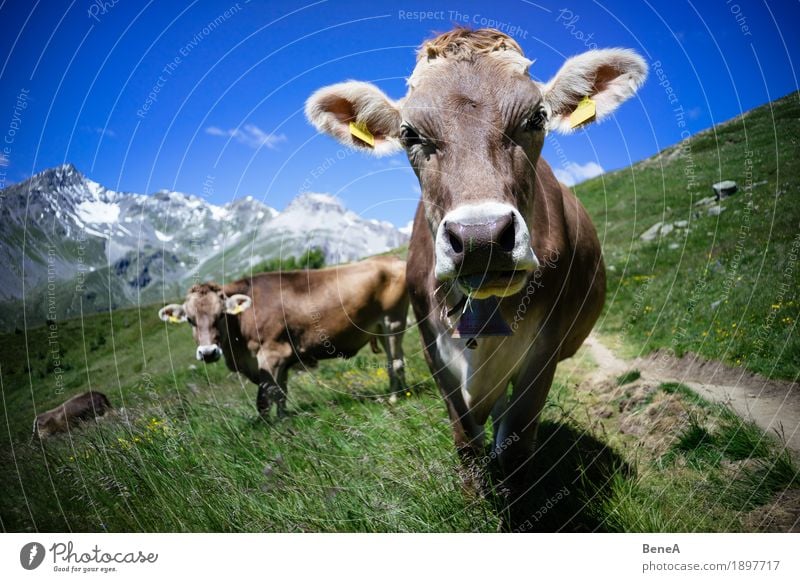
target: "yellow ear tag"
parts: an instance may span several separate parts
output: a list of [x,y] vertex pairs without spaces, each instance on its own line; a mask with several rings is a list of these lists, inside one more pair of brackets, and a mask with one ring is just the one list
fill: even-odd
[[350,122],[349,127],[351,135],[373,148],[375,145],[375,140],[373,134],[368,130],[365,122]]
[[570,127],[573,129],[583,124],[593,120],[596,116],[596,106],[594,101],[587,96],[581,100],[576,108],[570,116]]
[[170,315],[169,318],[169,322],[172,323],[180,323],[180,319],[176,316],[174,315]]
[[231,311],[230,313],[234,315],[236,315],[240,314],[244,310],[241,304],[237,304]]

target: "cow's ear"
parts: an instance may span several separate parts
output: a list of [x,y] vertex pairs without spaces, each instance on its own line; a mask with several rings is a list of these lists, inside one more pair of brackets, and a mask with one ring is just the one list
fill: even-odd
[[306,101],[305,112],[308,120],[318,130],[329,135],[344,144],[379,156],[396,152],[402,149],[399,139],[401,122],[400,112],[396,104],[374,85],[364,82],[350,81],[321,88]]
[[548,128],[563,133],[569,133],[579,126],[589,122],[602,119],[611,113],[623,102],[635,94],[647,77],[647,66],[643,58],[630,49],[603,49],[592,50],[567,60],[554,78],[542,87],[545,105],[549,113]]
[[183,305],[177,304],[169,304],[159,310],[158,315],[161,320],[170,323],[184,323],[187,319],[186,313]]
[[246,295],[240,294],[235,294],[225,299],[225,310],[227,314],[238,315],[252,306],[252,299]]

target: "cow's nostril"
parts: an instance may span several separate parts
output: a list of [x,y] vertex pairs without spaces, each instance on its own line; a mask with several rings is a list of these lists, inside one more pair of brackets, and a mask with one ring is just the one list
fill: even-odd
[[445,228],[448,237],[448,241],[453,251],[457,254],[461,254],[464,249],[463,242],[453,226],[451,224],[447,224]]
[[502,229],[497,238],[497,242],[503,251],[510,252],[514,250],[516,242],[514,223],[513,214]]

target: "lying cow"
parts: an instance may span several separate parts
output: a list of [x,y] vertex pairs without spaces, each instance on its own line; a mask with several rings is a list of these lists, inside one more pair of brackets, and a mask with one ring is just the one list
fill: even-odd
[[113,408],[109,400],[104,394],[94,391],[89,391],[82,394],[76,395],[54,409],[40,414],[35,418],[33,426],[33,433],[41,438],[46,438],[55,434],[65,432],[82,421],[87,421],[103,416]]
[[419,179],[423,196],[416,214],[408,253],[408,285],[429,366],[446,401],[457,447],[469,466],[482,466],[484,426],[491,415],[495,428],[492,458],[496,457],[512,498],[527,490],[538,422],[559,361],[576,353],[602,311],[605,297],[605,272],[599,240],[587,212],[569,189],[558,182],[550,166],[539,156],[548,130],[567,132],[594,119],[603,119],[634,94],[647,77],[646,63],[635,52],[623,49],[593,50],[568,60],[549,83],[539,83],[529,77],[530,62],[516,41],[495,29],[470,30],[458,28],[423,44],[404,99],[393,101],[372,84],[352,81],[321,88],[307,100],[306,113],[312,125],[343,143],[379,155],[404,149]]
[[196,359],[209,363],[224,357],[229,368],[242,374],[258,385],[257,408],[262,416],[268,415],[274,402],[279,417],[285,413],[287,372],[295,363],[313,367],[319,360],[352,357],[367,343],[379,338],[387,355],[392,396],[405,390],[402,338],[406,325],[408,302],[405,280],[405,261],[390,257],[376,257],[356,263],[317,270],[263,273],[222,286],[212,283],[197,284],[190,289],[183,305],[173,304],[164,307],[158,312],[161,319],[171,323],[190,322],[197,345]]

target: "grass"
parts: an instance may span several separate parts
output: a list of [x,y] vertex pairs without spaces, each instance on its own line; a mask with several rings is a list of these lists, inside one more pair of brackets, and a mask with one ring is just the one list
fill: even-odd
[[[661,348],[680,356],[690,351],[774,378],[796,380],[800,371],[800,335],[796,332],[800,313],[800,235],[796,226],[800,223],[800,183],[795,178],[800,170],[800,93],[793,93],[771,104],[753,110],[742,117],[695,136],[655,157],[577,185],[575,191],[593,218],[603,245],[608,271],[608,297],[605,312],[596,328],[604,339],[626,355],[637,356]],[[718,216],[707,215],[707,207],[694,204],[712,193],[711,184],[722,179],[737,180],[739,192],[721,202],[725,210]],[[673,224],[688,224],[648,243],[639,236],[657,222]],[[694,184],[687,179],[687,171],[694,175]]]
[[[502,526],[498,500],[465,494],[444,408],[419,350],[419,338],[413,329],[406,341],[408,373],[413,392],[395,405],[388,404],[383,356],[364,351],[352,360],[323,362],[312,373],[298,372],[290,377],[289,419],[260,421],[254,407],[255,387],[219,365],[195,365],[189,328],[163,325],[150,307],[58,323],[65,395],[83,390],[87,384],[107,393],[118,410],[116,414],[43,443],[29,439],[32,414],[62,401],[46,351],[48,328],[27,330],[27,360],[23,333],[0,336],[5,427],[0,454],[0,518],[5,531],[496,531]],[[676,434],[668,455],[643,455],[631,437],[620,430],[620,418],[611,416],[600,426],[592,416],[593,395],[575,386],[590,367],[559,372],[543,416],[534,492],[541,505],[533,530],[600,531],[711,531],[740,529],[742,513],[768,501],[773,492],[797,483],[797,471],[790,457],[780,453],[776,440],[675,385],[663,384],[656,392],[676,398],[708,427],[703,432]],[[751,464],[732,479],[723,461],[744,458]],[[636,379],[616,388],[632,398]],[[727,483],[730,494],[721,498],[713,483]],[[702,453],[714,462],[689,462]],[[644,414],[647,399],[633,413]]]
[[[106,393],[121,413],[42,444],[30,441],[30,422],[35,409],[41,411],[63,400],[45,355],[47,328],[29,330],[30,374],[24,357],[16,361],[4,356],[2,363],[4,409],[7,425],[3,434],[0,513],[4,530],[66,531],[496,531],[500,520],[489,501],[462,496],[457,459],[442,404],[421,357],[415,353],[419,338],[408,338],[409,366],[407,373],[415,394],[390,407],[386,400],[388,381],[382,356],[364,352],[352,360],[322,363],[314,373],[293,373],[290,385],[290,419],[265,423],[256,418],[255,386],[228,372],[223,364],[195,367],[191,335],[186,327],[165,327],[150,308],[140,314],[135,310],[116,312],[112,322],[106,314],[58,324],[66,395],[84,389],[87,376],[93,388]],[[0,337],[4,353],[19,353],[25,336],[12,334]]]
[[618,385],[622,385],[627,384],[633,382],[637,380],[641,377],[641,372],[638,370],[630,370],[619,376],[616,380]]

